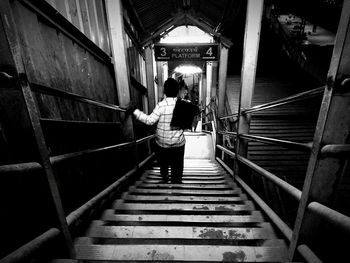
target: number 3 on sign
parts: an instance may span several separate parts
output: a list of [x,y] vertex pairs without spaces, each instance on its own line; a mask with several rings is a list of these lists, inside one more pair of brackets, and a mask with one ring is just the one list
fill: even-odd
[[212,48],[213,47],[209,47],[209,48],[206,52],[207,55],[212,56],[213,55]]
[[166,52],[166,48],[163,47],[159,50],[161,50],[161,56],[163,56],[163,57],[167,55]]

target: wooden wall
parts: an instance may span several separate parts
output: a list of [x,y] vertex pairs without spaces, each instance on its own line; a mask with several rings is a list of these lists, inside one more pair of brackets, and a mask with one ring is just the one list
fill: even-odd
[[[101,101],[117,104],[117,96],[114,78],[114,73],[110,61],[104,61],[97,57],[84,46],[79,44],[75,39],[68,35],[55,24],[47,20],[36,12],[31,9],[20,1],[14,1],[12,4],[13,12],[21,44],[23,59],[29,81],[41,84],[46,86],[71,92]],[[79,103],[75,103],[65,100],[60,100],[44,95],[37,95],[36,97],[41,114],[41,117],[46,118],[69,120],[91,120],[102,121],[113,120],[113,117],[105,112]]]
[[44,0],[48,3],[53,7],[77,28],[96,44],[98,46],[108,54],[112,54],[111,53],[107,24],[105,6],[104,0]]
[[[53,7],[43,0],[32,1],[22,0],[5,0],[0,2],[1,19],[0,24],[0,72],[4,71],[13,76],[18,72],[26,74],[30,85],[39,84],[45,87],[70,92],[100,101],[118,105],[117,91],[113,66],[111,62],[109,49],[107,44],[108,30],[103,29],[103,21],[97,20],[84,27],[84,16],[91,12],[101,13],[103,9],[103,1],[98,0],[74,1],[48,1],[57,8],[68,7],[68,13],[58,13]],[[117,144],[124,141],[121,131],[120,116],[113,111],[85,104],[34,92],[34,96],[47,146],[51,156]],[[2,210],[0,224],[7,227],[1,233],[0,248],[0,258],[41,234],[51,227],[58,226],[46,178],[43,172],[35,171],[3,175],[0,184],[0,206]],[[135,166],[134,146],[121,150],[111,150],[62,163],[54,166],[54,170],[66,215],[83,204]],[[5,86],[1,82],[0,93],[0,165],[5,164],[38,161],[38,152],[28,114],[20,87],[15,83]],[[95,8],[78,14],[78,2],[81,10],[84,3]],[[15,65],[13,55],[17,56],[18,61],[23,61],[24,70]],[[11,46],[17,48],[18,54],[11,53]],[[104,17],[97,14],[94,19]],[[60,252],[58,246],[54,250]]]

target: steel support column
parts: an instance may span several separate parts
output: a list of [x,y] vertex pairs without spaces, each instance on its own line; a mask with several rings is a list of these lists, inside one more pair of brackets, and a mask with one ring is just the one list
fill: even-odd
[[228,48],[225,46],[221,44],[220,52],[219,71],[219,82],[218,109],[218,116],[220,117],[224,115],[225,113],[225,105],[226,85],[227,75],[228,55]]
[[153,64],[153,51],[151,46],[147,46],[145,50],[146,71],[146,75],[148,100],[148,111],[151,112],[155,107],[156,102],[155,95],[154,77]]
[[[130,93],[130,83],[129,70],[128,63],[124,38],[126,34],[124,30],[123,7],[121,0],[107,0],[106,2],[107,18],[110,32],[111,42],[111,48],[114,60],[115,80],[116,78],[118,97],[120,107],[125,107],[129,105],[131,100]],[[134,136],[132,120],[131,114],[130,116],[126,116],[123,127],[123,133],[126,140],[130,140],[134,139]]]
[[[263,10],[263,0],[248,0],[247,7],[245,31],[244,44],[241,78],[241,86],[239,106],[239,113],[238,134],[249,133],[250,121],[250,115],[241,115],[242,109],[246,109],[251,107],[254,90],[258,53],[259,47],[261,23]],[[238,139],[238,145],[237,150],[240,155],[246,157],[247,155],[247,142],[243,140]]]
[[163,70],[163,62],[161,61],[157,61],[156,63],[157,75],[157,79],[158,97],[158,101],[161,101],[163,98],[164,93],[163,92],[164,77]]

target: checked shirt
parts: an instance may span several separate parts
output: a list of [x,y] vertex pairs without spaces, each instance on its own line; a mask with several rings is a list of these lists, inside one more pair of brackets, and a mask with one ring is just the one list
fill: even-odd
[[153,125],[158,121],[156,133],[156,143],[161,147],[165,148],[169,148],[183,146],[185,143],[185,138],[182,129],[175,128],[170,126],[171,120],[173,115],[173,111],[176,103],[177,98],[166,98],[157,104],[155,108],[152,113],[148,115],[137,109],[133,112],[136,119],[148,125]]

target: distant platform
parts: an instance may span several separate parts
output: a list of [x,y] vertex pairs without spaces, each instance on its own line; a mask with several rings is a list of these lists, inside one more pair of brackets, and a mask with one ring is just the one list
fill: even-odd
[[[334,45],[335,38],[335,34],[317,25],[314,29],[314,25],[308,21],[306,21],[304,31],[305,34],[302,40],[302,45],[310,45],[327,46]],[[281,24],[286,33],[292,37],[297,37],[300,32],[300,28],[302,23],[302,19],[294,15],[279,15],[278,20]]]

